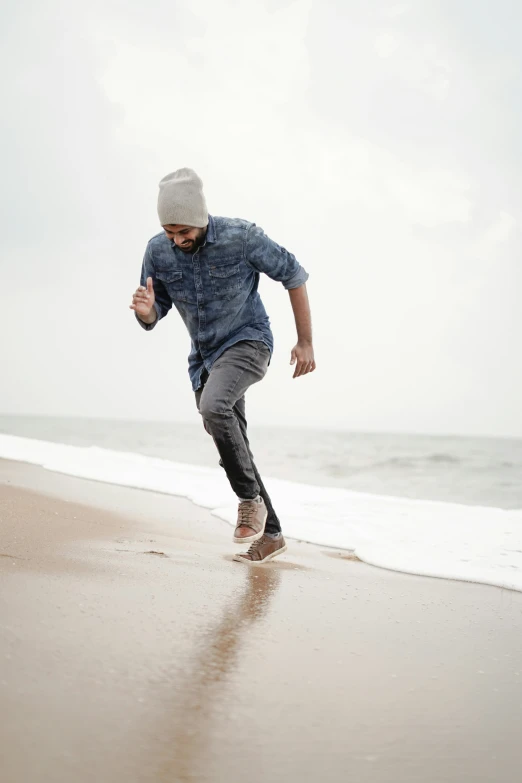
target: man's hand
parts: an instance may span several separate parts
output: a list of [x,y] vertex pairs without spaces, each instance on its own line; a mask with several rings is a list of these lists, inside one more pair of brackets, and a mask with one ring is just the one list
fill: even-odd
[[292,365],[297,364],[293,375],[293,378],[299,377],[315,370],[316,366],[314,358],[314,353],[312,343],[304,342],[299,341],[294,347],[291,352],[291,359],[290,364]]
[[154,307],[155,299],[152,278],[148,277],[146,287],[140,286],[133,295],[132,302],[129,309],[133,309],[136,312],[140,319],[147,323],[151,323],[156,320],[157,314]]

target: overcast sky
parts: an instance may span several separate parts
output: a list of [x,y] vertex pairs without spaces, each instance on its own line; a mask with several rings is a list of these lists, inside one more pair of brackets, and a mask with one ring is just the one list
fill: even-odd
[[187,373],[188,334],[174,309],[150,334],[140,329],[128,307],[148,239],[159,230],[156,209],[157,183],[166,173],[183,166],[194,167],[203,179],[210,213],[251,219],[294,254],[308,271],[318,371],[294,382],[288,362],[296,334],[288,296],[282,286],[264,278],[260,289],[272,321],[277,349],[267,378],[250,392],[251,423],[279,423],[367,430],[522,436],[522,192],[522,59],[520,41],[522,14],[518,0],[463,0],[400,2],[381,0],[148,0],[92,0],[88,3],[53,0],[4,2],[1,49],[3,87],[1,252],[3,337],[0,412],[188,420],[198,421]]

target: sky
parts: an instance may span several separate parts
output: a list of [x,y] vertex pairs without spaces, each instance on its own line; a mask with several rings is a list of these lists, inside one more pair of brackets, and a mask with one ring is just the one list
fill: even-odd
[[249,391],[248,408],[251,423],[374,431],[522,437],[522,197],[520,183],[522,172],[522,56],[519,39],[522,11],[518,0],[405,1],[363,0],[148,0],[91,0],[89,4],[58,0],[13,0],[4,4],[1,37],[3,123],[0,130],[3,158],[1,256],[3,325],[0,413],[198,421],[186,367],[191,342],[175,309],[151,333],[140,329],[129,306],[148,239],[160,230],[156,213],[157,183],[166,173],[188,165],[202,177],[210,213],[252,220],[295,255],[308,272],[317,371],[294,381],[289,361],[296,336],[288,293],[266,277],[259,288],[274,330],[276,349],[267,378]]

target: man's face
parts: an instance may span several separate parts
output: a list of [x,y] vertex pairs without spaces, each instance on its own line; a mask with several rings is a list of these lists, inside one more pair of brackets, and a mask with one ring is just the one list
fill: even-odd
[[177,247],[184,252],[188,253],[192,253],[196,251],[198,247],[202,244],[208,227],[201,228],[179,225],[165,225],[163,228],[168,238],[174,241]]

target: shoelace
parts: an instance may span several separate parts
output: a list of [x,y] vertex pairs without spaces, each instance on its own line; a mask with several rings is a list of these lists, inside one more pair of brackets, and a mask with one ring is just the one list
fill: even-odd
[[247,552],[247,554],[254,554],[257,549],[264,541],[264,535],[262,538],[255,541],[251,544]]
[[255,514],[256,509],[254,503],[245,503],[247,502],[239,504],[239,524],[242,525],[252,526],[251,524],[252,518]]

